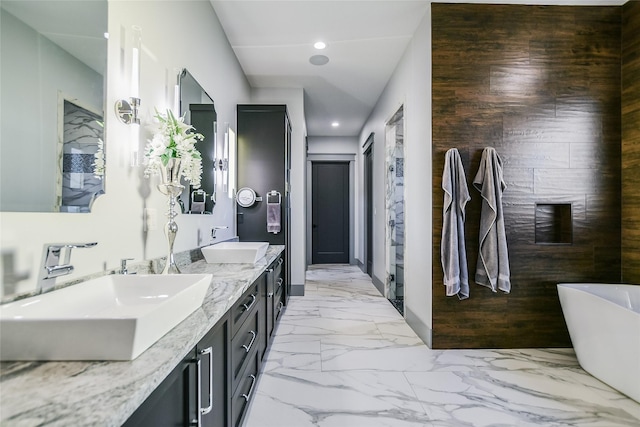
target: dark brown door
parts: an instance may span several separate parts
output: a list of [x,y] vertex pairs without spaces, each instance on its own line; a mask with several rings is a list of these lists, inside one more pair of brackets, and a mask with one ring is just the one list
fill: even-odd
[[312,162],[312,264],[338,263],[349,263],[349,162]]

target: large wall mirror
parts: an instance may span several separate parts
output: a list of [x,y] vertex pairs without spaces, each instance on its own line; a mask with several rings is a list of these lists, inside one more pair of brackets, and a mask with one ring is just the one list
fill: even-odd
[[104,135],[104,98],[107,58],[107,0],[82,1],[36,0],[1,0],[0,5],[0,89],[1,93],[0,144],[0,210],[23,212],[89,212],[94,199],[104,193],[105,156]]
[[216,172],[220,166],[216,167],[217,151],[217,117],[213,100],[200,85],[196,79],[184,68],[178,76],[178,80],[180,91],[180,114],[185,117],[185,122],[191,124],[197,132],[203,135],[204,139],[196,145],[202,156],[203,175],[201,181],[201,186],[198,190],[188,186],[180,197],[180,203],[184,213],[199,214],[211,214],[215,205],[216,189]]

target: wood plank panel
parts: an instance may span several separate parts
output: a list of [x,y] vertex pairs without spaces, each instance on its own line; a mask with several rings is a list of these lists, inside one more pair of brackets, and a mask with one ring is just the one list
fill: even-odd
[[629,1],[623,6],[622,21],[622,184],[622,280],[631,283],[640,283],[640,197],[638,189],[640,185],[640,1]]
[[[555,287],[558,282],[613,280],[620,275],[620,226],[621,19],[622,7],[588,7],[454,4],[432,4],[433,118],[433,344],[434,348],[496,348],[569,346],[570,342]],[[467,205],[465,230],[470,277],[474,276],[478,253],[478,229],[482,199],[471,183],[479,166],[482,149],[488,146],[494,147],[502,157],[507,188],[502,198],[510,259],[512,290],[510,294],[494,293],[488,288],[471,284],[471,297],[464,301],[445,297],[440,256],[443,193],[441,187],[444,153],[454,146],[460,150],[472,199]],[[536,203],[571,204],[572,244],[535,244],[535,210]],[[636,165],[640,167],[640,149],[628,148],[637,154]],[[640,231],[636,236],[640,255]],[[628,107],[634,114],[640,108]],[[630,62],[635,61],[635,55],[629,54]],[[629,226],[638,225],[631,219]]]

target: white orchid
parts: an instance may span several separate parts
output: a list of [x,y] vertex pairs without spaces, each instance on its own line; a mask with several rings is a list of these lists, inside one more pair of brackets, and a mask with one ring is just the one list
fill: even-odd
[[145,148],[145,156],[147,160],[147,165],[145,171],[145,176],[155,175],[160,173],[161,168],[166,167],[171,158],[181,159],[181,175],[196,188],[200,187],[202,171],[202,160],[200,152],[195,147],[196,142],[204,139],[203,135],[195,132],[195,130],[191,125],[184,123],[184,116],[177,118],[169,108],[164,115],[156,110],[157,128],[153,138],[149,140]]
[[[104,143],[102,138],[98,138],[97,143],[97,149],[94,155],[94,160],[92,165],[94,172],[94,176],[99,179],[104,178],[105,168]],[[96,123],[104,129],[104,123],[96,120]]]

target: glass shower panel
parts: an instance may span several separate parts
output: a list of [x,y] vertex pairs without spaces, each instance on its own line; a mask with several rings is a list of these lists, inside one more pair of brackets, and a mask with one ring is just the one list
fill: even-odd
[[385,290],[386,296],[402,315],[404,312],[404,241],[405,237],[404,204],[404,133],[403,110],[402,107],[388,123],[385,136],[386,146],[385,154],[386,168],[386,217],[387,221],[386,232],[386,273]]

